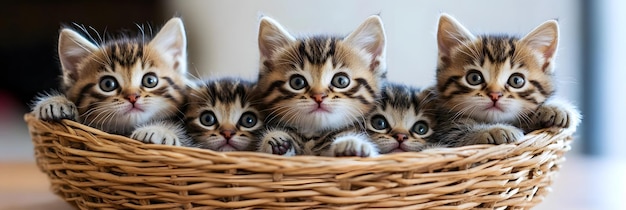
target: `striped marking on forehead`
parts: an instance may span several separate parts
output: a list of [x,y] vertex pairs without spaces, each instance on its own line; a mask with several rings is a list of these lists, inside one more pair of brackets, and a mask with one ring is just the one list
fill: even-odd
[[110,66],[111,70],[115,71],[120,67],[131,67],[139,63],[143,66],[152,65],[152,62],[145,58],[147,57],[145,46],[143,44],[133,41],[128,40],[124,41],[120,41],[104,46],[103,50],[106,57],[107,64]]
[[417,114],[418,112],[422,101],[417,94],[421,91],[416,88],[402,85],[394,84],[387,84],[387,85],[382,92],[382,102],[380,105],[383,110],[387,110],[388,106],[392,109],[408,109],[412,107]]
[[516,42],[518,38],[510,36],[500,35],[493,35],[489,36],[485,36],[479,38],[482,44],[481,55],[479,59],[481,64],[484,65],[487,58],[489,62],[495,64],[500,64],[509,61],[511,66],[514,66],[514,60],[513,58],[516,52]]
[[210,102],[213,107],[218,102],[225,104],[230,104],[234,103],[238,101],[244,105],[249,99],[249,93],[251,90],[251,84],[247,82],[243,81],[226,80],[217,81],[209,82],[204,88],[206,99]]
[[335,56],[336,52],[336,45],[339,38],[335,37],[325,36],[316,36],[312,37],[309,37],[301,40],[298,46],[298,51],[301,59],[297,61],[301,68],[304,68],[304,64],[305,58],[310,64],[317,65],[321,65],[325,63],[328,59],[332,59],[333,66],[337,66],[338,62]]

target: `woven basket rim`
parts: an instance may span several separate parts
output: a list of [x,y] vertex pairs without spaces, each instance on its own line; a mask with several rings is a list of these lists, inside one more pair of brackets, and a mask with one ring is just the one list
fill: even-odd
[[[570,149],[572,134],[561,130],[539,130],[526,135],[523,140],[512,144],[492,145],[479,145],[451,148],[438,148],[417,152],[392,153],[369,158],[349,157],[296,156],[288,157],[257,152],[218,152],[200,148],[147,144],[119,135],[110,134],[71,120],[56,122],[41,121],[29,113],[24,115],[33,141],[38,167],[50,177],[52,191],[68,202],[83,209],[104,208],[168,209],[175,208],[193,209],[216,208],[280,208],[305,209],[311,206],[345,209],[360,209],[370,207],[403,207],[409,209],[466,209],[470,208],[501,209],[508,207],[516,209],[531,207],[539,203],[550,190],[549,186],[564,160],[563,154]],[[296,198],[305,200],[288,200]]]
[[[60,125],[86,131],[99,136],[99,138],[87,139],[91,141],[96,140],[101,140],[100,144],[107,145],[112,145],[126,147],[134,147],[138,150],[151,151],[158,153],[168,153],[167,156],[175,156],[171,152],[178,152],[191,154],[216,156],[226,158],[232,158],[271,159],[281,161],[291,161],[293,165],[299,163],[318,167],[328,164],[337,164],[337,160],[343,164],[364,164],[368,163],[373,164],[388,161],[398,162],[403,160],[418,161],[421,159],[446,158],[449,156],[462,156],[466,157],[475,156],[483,156],[487,155],[491,158],[506,158],[509,156],[513,156],[521,151],[536,149],[545,145],[545,142],[536,142],[540,140],[553,137],[557,137],[572,136],[563,129],[545,129],[537,130],[525,135],[523,139],[517,142],[513,143],[497,145],[484,144],[450,148],[434,148],[418,152],[407,152],[384,154],[374,157],[335,157],[309,156],[305,155],[288,157],[251,151],[222,152],[199,148],[175,146],[151,144],[143,143],[125,136],[107,133],[98,129],[85,125],[75,121],[65,119],[60,122],[49,122],[37,119],[33,114],[29,113],[24,115],[24,120],[31,126],[37,127],[58,135],[68,135],[67,133],[53,129],[53,124]],[[112,139],[116,141],[108,141],[102,139]]]

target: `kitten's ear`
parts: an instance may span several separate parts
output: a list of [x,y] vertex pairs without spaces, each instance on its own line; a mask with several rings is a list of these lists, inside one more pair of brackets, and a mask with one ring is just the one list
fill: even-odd
[[[534,29],[524,37],[521,40],[521,42],[529,46],[541,54],[545,60],[546,64],[550,64],[556,53],[558,42],[559,31],[558,24],[557,20],[549,20],[540,25]],[[544,70],[552,71],[552,68],[545,68],[549,65],[544,65]]]
[[165,55],[165,58],[171,58],[171,64],[175,69],[181,73],[185,74],[187,71],[187,56],[186,52],[187,44],[186,38],[185,31],[182,20],[177,17],[172,18],[166,23],[164,25],[156,35],[150,42],[149,45],[153,47]]
[[63,83],[66,87],[73,85],[78,78],[79,74],[79,66],[83,60],[93,53],[98,50],[98,47],[78,33],[73,30],[65,28],[61,30],[59,37],[58,50],[59,59],[61,64],[63,75]]
[[295,41],[295,38],[290,35],[278,22],[273,19],[266,16],[262,16],[260,20],[258,38],[258,44],[260,52],[260,56],[265,59],[269,59],[276,51],[278,49],[289,44],[290,43]]
[[[351,44],[351,45],[364,50],[372,55],[372,61],[384,62],[385,57],[386,53],[386,37],[382,21],[379,15],[372,15],[365,20],[360,26],[346,37],[344,41]],[[384,66],[384,63],[379,63],[379,65]]]
[[466,41],[471,40],[475,38],[469,31],[454,18],[448,14],[442,13],[439,19],[437,34],[437,40],[439,53],[439,57],[449,57],[451,50]]

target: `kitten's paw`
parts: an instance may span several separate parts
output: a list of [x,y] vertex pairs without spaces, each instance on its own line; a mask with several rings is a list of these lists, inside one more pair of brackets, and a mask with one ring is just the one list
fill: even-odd
[[522,130],[513,126],[507,125],[495,125],[478,133],[475,137],[475,144],[494,144],[496,145],[516,142],[521,139],[524,135]]
[[260,152],[279,155],[286,156],[296,156],[296,151],[293,138],[286,132],[282,131],[270,131],[265,134],[261,140],[258,150]]
[[36,118],[43,120],[48,120],[59,121],[62,119],[68,119],[76,121],[78,113],[77,106],[63,95],[50,95],[48,96],[44,96],[39,98],[33,108],[32,112]]
[[378,149],[375,144],[374,144],[365,137],[363,136],[344,136],[336,139],[331,145],[328,151],[328,153],[324,155],[327,156],[342,157],[346,156],[371,157],[379,155]]
[[576,128],[580,120],[580,115],[578,111],[570,105],[562,103],[558,105],[554,104],[540,106],[535,114],[536,119],[542,128],[549,128],[553,127],[560,128]]
[[130,138],[141,141],[145,143],[166,145],[181,146],[185,137],[183,133],[182,129],[176,126],[164,124],[153,124],[142,126],[137,128],[131,133]]
[[557,107],[551,106],[542,106],[537,110],[536,115],[538,121],[541,125],[543,127],[547,128],[552,127],[556,127],[565,128],[569,126],[569,118],[567,113],[563,110]]

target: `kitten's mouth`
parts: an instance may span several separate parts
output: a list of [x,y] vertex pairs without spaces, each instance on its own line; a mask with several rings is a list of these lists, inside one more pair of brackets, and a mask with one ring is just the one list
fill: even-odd
[[405,152],[407,151],[399,147],[397,148],[392,150],[390,153],[394,153]]
[[409,149],[407,145],[408,144],[402,143],[397,147],[397,148],[392,151],[392,153],[397,152],[404,152],[411,151],[410,147]]
[[317,108],[312,111],[310,112],[313,113],[317,113],[321,112],[330,113],[330,111],[324,108]]
[[499,104],[495,103],[492,104],[483,110],[486,111],[497,111],[504,112],[504,110]]
[[237,151],[237,149],[231,145],[227,143],[223,145],[218,148],[218,151],[222,152],[233,151]]
[[129,103],[125,104],[125,114],[129,114],[140,113],[144,112],[144,110],[142,106],[141,106],[137,103]]
[[332,112],[325,107],[327,106],[324,106],[320,104],[321,105],[319,105],[310,112],[311,113],[321,113],[319,112],[328,113]]
[[128,113],[132,113],[143,112],[145,111],[141,108],[137,106],[134,106],[130,108],[127,112]]

